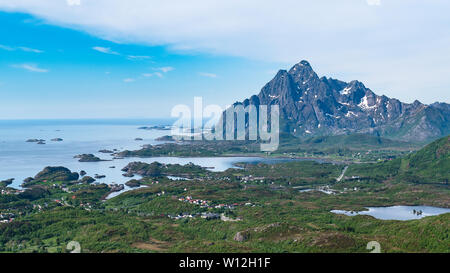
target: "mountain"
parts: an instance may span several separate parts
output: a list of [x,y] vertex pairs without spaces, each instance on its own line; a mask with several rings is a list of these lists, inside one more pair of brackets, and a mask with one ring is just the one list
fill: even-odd
[[280,70],[272,80],[264,86],[259,94],[236,104],[271,105],[278,104],[280,108],[280,128],[282,132],[291,134],[298,137],[307,137],[350,134],[369,134],[407,141],[415,141],[419,142],[437,138],[450,134],[450,105],[445,103],[424,104],[416,100],[412,104],[402,102],[396,99],[378,95],[358,81],[345,82],[335,79],[324,77],[319,78],[308,61],[301,61],[288,71]]

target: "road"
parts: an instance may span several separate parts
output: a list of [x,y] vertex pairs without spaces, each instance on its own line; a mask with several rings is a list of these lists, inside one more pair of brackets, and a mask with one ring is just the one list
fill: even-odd
[[347,170],[349,166],[346,166],[343,170],[341,175],[336,179],[338,183],[339,182],[343,179],[343,178],[345,174],[345,173]]

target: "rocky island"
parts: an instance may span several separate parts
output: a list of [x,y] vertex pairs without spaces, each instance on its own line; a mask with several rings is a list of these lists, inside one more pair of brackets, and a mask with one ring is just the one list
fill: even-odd
[[80,155],[74,156],[74,158],[78,158],[79,160],[77,161],[82,162],[95,162],[106,161],[108,160],[103,160],[99,158],[92,154],[82,154]]
[[138,129],[143,130],[171,130],[171,126],[167,125],[163,126],[143,126],[138,128]]

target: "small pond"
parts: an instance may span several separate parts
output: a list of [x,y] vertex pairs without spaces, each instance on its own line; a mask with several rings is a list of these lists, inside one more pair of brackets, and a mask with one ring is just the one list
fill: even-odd
[[344,214],[349,216],[362,215],[370,215],[378,219],[385,220],[403,220],[401,221],[420,219],[424,217],[450,213],[450,209],[446,208],[433,207],[427,206],[393,206],[389,207],[366,207],[367,210],[358,212],[353,211],[335,210],[330,211],[336,214]]

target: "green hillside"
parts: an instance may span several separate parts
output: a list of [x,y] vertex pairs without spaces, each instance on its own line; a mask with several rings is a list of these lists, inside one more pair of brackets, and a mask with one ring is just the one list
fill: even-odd
[[430,144],[418,151],[402,158],[397,159],[376,164],[359,164],[351,165],[346,175],[351,175],[381,179],[394,178],[401,181],[417,183],[447,184],[450,179],[450,136],[447,136],[436,141]]
[[304,142],[305,144],[316,145],[325,148],[327,147],[344,146],[351,148],[369,148],[398,147],[406,147],[412,146],[412,144],[405,142],[393,140],[386,138],[365,134],[352,134],[350,135],[324,136],[318,137],[314,137],[309,139]]
[[405,178],[409,178],[416,182],[420,182],[422,180],[431,183],[448,183],[450,179],[450,136],[447,136],[432,143],[415,153],[403,159],[400,171],[400,175]]

